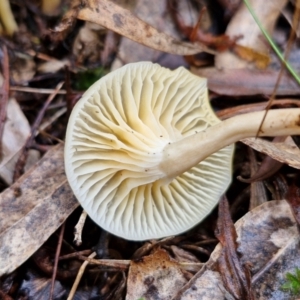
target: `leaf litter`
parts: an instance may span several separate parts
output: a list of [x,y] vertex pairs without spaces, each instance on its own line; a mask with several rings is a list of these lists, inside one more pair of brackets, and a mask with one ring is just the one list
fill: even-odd
[[[5,130],[3,140],[13,138],[19,143],[7,152],[11,158],[24,146],[25,136],[34,129],[36,134],[28,147],[39,151],[44,157],[12,185],[10,181],[3,183],[0,198],[0,274],[0,294],[19,300],[22,293],[32,298],[48,299],[51,288],[51,278],[55,277],[53,299],[72,297],[101,297],[105,299],[238,299],[294,299],[289,290],[282,289],[286,279],[285,274],[295,274],[295,268],[300,267],[299,254],[298,212],[299,192],[297,185],[299,162],[299,140],[288,137],[286,143],[257,139],[247,139],[238,144],[234,164],[235,174],[248,178],[256,176],[253,168],[254,158],[245,150],[249,146],[257,151],[255,163],[265,171],[257,171],[260,181],[248,183],[238,182],[235,178],[227,193],[232,217],[238,222],[233,226],[225,198],[220,201],[218,222],[216,210],[197,227],[184,234],[159,241],[133,243],[109,235],[103,236],[101,246],[108,257],[89,258],[102,231],[88,219],[82,229],[82,246],[74,246],[72,233],[79,216],[73,213],[78,204],[69,187],[64,173],[63,144],[54,145],[63,139],[67,118],[62,115],[81,94],[72,81],[76,81],[80,72],[100,67],[106,68],[105,72],[132,61],[151,60],[172,68],[182,65],[189,67],[197,75],[207,77],[213,105],[219,115],[228,116],[244,110],[251,111],[266,108],[266,97],[273,93],[280,67],[276,58],[271,53],[256,29],[253,36],[260,42],[251,41],[249,32],[254,28],[247,15],[237,22],[246,12],[238,2],[218,1],[218,9],[224,13],[222,17],[208,7],[207,21],[200,16],[204,8],[195,1],[185,1],[178,7],[169,5],[173,1],[154,1],[150,7],[146,1],[106,1],[73,1],[61,22],[57,14],[46,20],[32,3],[24,9],[36,17],[32,20],[13,3],[12,9],[18,23],[18,31],[11,40],[1,37],[8,47],[12,78],[11,91],[24,120],[19,130],[25,132],[22,139],[17,139],[16,128],[9,135]],[[286,43],[278,19],[282,10],[286,16],[294,14],[290,7],[285,6],[286,1],[278,1],[276,10],[254,0],[252,4],[261,17],[267,11],[268,18],[263,18],[275,38],[281,37],[281,43]],[[277,95],[284,98],[273,101],[273,105],[290,107],[298,106],[299,86],[284,71],[277,88]],[[53,94],[56,84],[67,77],[66,88],[40,115],[45,100],[36,87],[48,89]],[[24,44],[24,53],[33,55],[28,71],[18,70],[12,57],[24,58],[18,43]],[[58,240],[56,230],[67,220],[60,258],[56,260],[54,255]],[[34,122],[39,114],[42,120],[56,114],[60,114],[41,131]],[[75,290],[71,292],[71,285],[83,261],[85,261],[84,274]],[[286,201],[269,201],[277,188],[286,191]],[[263,154],[285,165],[275,173],[274,167]],[[11,116],[7,108],[1,127],[10,120],[22,120],[15,115]],[[30,22],[40,22],[41,32],[33,30]],[[9,92],[2,83],[1,101]],[[296,45],[289,57],[297,57],[299,50]],[[248,203],[242,203],[240,198],[250,202],[251,211],[247,212]],[[52,33],[47,35],[41,33],[52,26]],[[79,19],[96,23],[80,24]],[[13,165],[8,167],[10,174],[15,172]],[[221,44],[206,44],[207,39]],[[19,288],[14,290],[7,287],[17,284]],[[265,63],[265,52],[271,64]],[[224,19],[230,22],[226,30]],[[246,48],[233,49],[239,44]],[[1,68],[7,83],[8,76]],[[248,188],[248,200],[244,192]],[[214,65],[211,54],[217,61]],[[32,41],[38,42],[39,48]],[[190,41],[182,41],[183,37]]]

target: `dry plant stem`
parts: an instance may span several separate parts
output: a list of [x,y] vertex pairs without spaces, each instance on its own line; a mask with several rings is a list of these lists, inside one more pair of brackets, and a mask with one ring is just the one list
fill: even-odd
[[42,123],[40,127],[38,129],[39,132],[43,131],[49,126],[52,124],[60,117],[64,114],[66,113],[67,109],[68,108],[64,107],[62,108],[52,115],[49,119]]
[[64,82],[60,82],[57,86],[54,93],[50,95],[44,105],[36,119],[33,125],[31,130],[31,134],[27,140],[25,145],[22,150],[22,152],[16,164],[14,174],[13,181],[15,182],[21,175],[22,174],[29,148],[31,145],[35,136],[35,133],[38,128],[47,109],[50,104],[57,94],[57,93],[61,88],[63,86]]
[[2,47],[3,57],[2,66],[3,78],[4,76],[3,84],[1,88],[1,92],[0,96],[1,101],[0,110],[0,162],[2,158],[2,138],[4,129],[5,121],[6,121],[7,107],[9,95],[9,59],[6,46],[5,45]]
[[[97,265],[101,267],[100,271],[114,271],[118,272],[123,271],[127,271],[130,266],[130,264],[131,260],[127,260],[107,259],[94,259],[89,257],[85,257],[80,255],[76,258],[84,260],[90,263],[90,264]],[[191,262],[193,263],[187,262],[181,262],[179,261],[178,263],[182,269],[187,270],[194,270],[196,267],[198,270],[204,265],[203,263],[199,263]]]
[[55,260],[54,264],[52,277],[51,280],[51,288],[49,298],[49,300],[52,300],[53,298],[54,289],[55,279],[56,277],[58,264],[59,258],[60,253],[63,239],[63,237],[65,229],[65,223],[63,223],[61,227],[59,238],[58,242],[55,256]]
[[59,257],[59,260],[65,260],[73,258],[77,258],[79,256],[88,256],[94,251],[87,249],[89,250],[84,250],[76,252],[74,252],[69,254],[63,255]]
[[[72,300],[74,296],[80,281],[83,275],[84,271],[86,267],[89,263],[88,259],[87,261],[84,261],[84,262],[81,266],[78,272],[77,276],[69,294],[67,300]],[[88,257],[91,259],[95,257],[96,256],[96,252],[94,252]]]
[[[12,86],[11,88],[10,86],[10,91],[28,92],[29,93],[47,94],[51,94],[55,92],[55,89],[46,89],[34,88],[28,87],[16,86]],[[58,94],[66,94],[66,92],[65,90],[61,90],[56,93]]]
[[126,260],[108,259],[95,259],[88,257],[80,256],[79,254],[78,259],[83,259],[81,260],[87,261],[91,264],[100,266],[100,271],[105,271],[103,272],[110,271],[124,271],[128,270],[130,264],[130,260]]
[[3,25],[5,32],[9,35],[11,35],[18,30],[18,27],[13,15],[10,7],[9,0],[1,0],[0,3],[0,21]]
[[[265,111],[260,111],[236,116],[226,120],[216,125],[209,128],[205,131],[194,134],[179,141],[168,145],[163,150],[163,159],[159,166],[160,170],[165,173],[167,179],[171,180],[175,177],[196,165],[210,155],[227,146],[247,137],[255,137]],[[281,109],[269,111],[259,134],[259,136],[273,136],[296,135],[300,135],[300,109],[294,108],[292,109]]]
[[76,246],[80,246],[82,243],[82,232],[85,222],[87,215],[87,213],[83,210],[81,215],[75,227],[74,228],[74,242]]

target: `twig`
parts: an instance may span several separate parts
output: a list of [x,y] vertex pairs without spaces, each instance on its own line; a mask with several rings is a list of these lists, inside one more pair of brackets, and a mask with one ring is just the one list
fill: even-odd
[[13,181],[16,181],[21,175],[23,171],[26,160],[27,154],[28,154],[28,150],[30,147],[35,137],[35,133],[39,126],[48,107],[57,94],[57,93],[61,88],[63,86],[64,82],[60,82],[57,86],[53,94],[50,95],[44,104],[44,105],[40,111],[31,129],[31,134],[28,138],[22,150],[22,152],[16,164],[15,170],[14,173]]
[[2,157],[2,144],[4,128],[6,118],[8,101],[9,95],[9,59],[6,46],[5,45],[2,47],[3,57],[2,68],[3,76],[4,78],[2,87],[0,92],[1,96],[0,115],[0,161]]
[[[83,275],[84,271],[86,267],[89,263],[88,259],[87,261],[84,261],[79,270],[76,278],[69,294],[67,300],[72,300],[74,296],[80,281]],[[87,258],[92,259],[96,256],[96,252],[94,252]]]
[[56,277],[58,264],[59,258],[60,253],[63,239],[63,237],[65,229],[65,222],[64,222],[61,227],[59,238],[56,251],[54,264],[52,276],[51,281],[51,287],[50,291],[49,300],[52,300],[53,298],[54,289],[55,279]]
[[65,260],[73,258],[77,258],[80,254],[82,256],[86,256],[90,255],[93,251],[89,249],[85,250],[79,251],[64,255],[60,256],[59,260]]
[[38,131],[42,131],[44,130],[53,123],[60,117],[64,114],[65,114],[67,110],[66,107],[62,107],[62,108],[52,115],[49,119],[42,123],[38,129]]
[[[130,266],[131,260],[127,260],[109,259],[95,259],[88,257],[83,256],[78,254],[77,258],[83,260],[87,261],[91,264],[93,265],[97,265],[100,267],[100,271],[126,271],[128,270]],[[193,270],[197,269],[199,270],[205,264],[201,263],[197,263],[193,262],[192,263],[188,262],[182,262],[178,261],[179,267],[185,270],[189,270],[193,269]]]
[[[51,89],[35,88],[30,87],[16,86],[11,86],[10,89],[10,91],[26,92],[30,93],[47,94],[51,94],[55,92],[55,89]],[[58,94],[66,94],[66,90],[61,90],[56,93]]]
[[82,234],[83,226],[84,226],[87,215],[87,213],[83,210],[81,215],[75,227],[74,228],[74,242],[76,246],[80,246],[82,243]]

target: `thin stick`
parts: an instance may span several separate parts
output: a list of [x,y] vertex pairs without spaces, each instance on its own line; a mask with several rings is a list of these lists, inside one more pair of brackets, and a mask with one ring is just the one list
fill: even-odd
[[[51,89],[37,88],[28,87],[18,86],[11,86],[10,89],[10,91],[26,92],[30,93],[47,94],[53,94],[55,91],[55,89]],[[66,94],[66,90],[61,90],[56,93],[58,94]]]
[[[294,41],[296,34],[296,29],[298,25],[300,9],[299,9],[296,4],[295,12],[293,18],[293,24],[288,41],[287,48],[284,54],[283,60],[281,60],[281,66],[280,71],[276,79],[276,80],[273,92],[268,102],[268,104],[266,108],[266,111],[264,115],[259,128],[257,132],[256,138],[257,138],[262,127],[265,119],[269,110],[273,103],[276,96],[277,91],[282,77],[285,71],[284,65],[285,67],[285,65],[284,61],[288,61],[287,60],[292,48],[292,42]],[[298,84],[300,84],[299,80],[298,79]]]
[[52,300],[53,298],[54,289],[55,279],[56,277],[58,264],[59,258],[60,253],[63,239],[63,237],[65,229],[65,222],[64,222],[61,227],[59,238],[56,251],[54,264],[53,269],[53,271],[51,281],[51,287],[50,291],[49,300]]
[[74,242],[76,246],[80,246],[82,243],[82,232],[85,222],[87,215],[87,214],[85,210],[83,210],[81,215],[75,227],[74,228]]
[[57,86],[54,93],[50,95],[44,104],[44,105],[38,115],[31,129],[31,134],[28,138],[22,150],[22,152],[16,164],[15,170],[14,172],[13,181],[16,181],[21,175],[22,174],[26,159],[28,153],[28,149],[29,149],[35,137],[35,133],[39,126],[48,107],[57,94],[57,93],[61,88],[63,86],[64,82],[60,82]]
[[[88,262],[93,265],[97,265],[100,267],[100,271],[127,271],[129,268],[132,260],[127,260],[107,259],[94,259],[89,256],[90,257],[81,256],[83,255],[78,255],[77,258]],[[199,263],[191,262],[193,263],[188,262],[184,262],[178,261],[179,267],[185,270],[189,270],[202,267],[204,265],[203,263]]]
[[[89,261],[84,261],[79,270],[76,278],[69,294],[67,300],[72,300],[74,296],[80,281],[83,275],[84,271],[86,267],[89,263]],[[91,259],[95,257],[96,256],[96,252],[94,252],[87,258]]]

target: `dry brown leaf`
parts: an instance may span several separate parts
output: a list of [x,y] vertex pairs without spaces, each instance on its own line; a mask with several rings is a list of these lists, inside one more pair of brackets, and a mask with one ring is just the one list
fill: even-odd
[[140,298],[151,299],[165,299],[163,300],[171,299],[182,286],[186,283],[186,279],[185,279],[178,263],[170,258],[165,250],[159,249],[152,254],[135,261],[131,261],[128,277],[127,286],[127,291],[126,300],[136,300]]
[[207,50],[205,46],[198,44],[193,44],[179,41],[168,35],[163,32],[160,32],[155,28],[138,18],[130,11],[119,6],[108,0],[103,0],[99,1],[90,0],[85,7],[80,9],[78,12],[77,18],[82,20],[96,23],[105,27],[119,34],[144,45],[157,50],[169,53],[181,55],[191,55]]
[[243,139],[242,142],[254,149],[267,155],[276,160],[286,164],[297,169],[300,169],[300,150],[294,142],[291,137],[288,137],[285,142],[280,143],[276,143],[270,142],[266,140],[258,138],[251,138]]
[[101,35],[106,34],[107,30],[103,27],[94,23],[86,22],[83,27],[81,27],[73,43],[72,52],[74,55],[78,64],[89,63],[95,63],[100,61],[101,54],[101,50],[103,47],[103,41],[101,41]]
[[[252,286],[254,293],[255,299],[266,300],[279,300],[292,299],[289,294],[280,289],[285,280],[285,276],[286,272],[293,272],[294,268],[300,264],[300,238],[295,220],[288,203],[284,200],[267,202],[257,207],[248,213],[235,224],[236,230],[238,235],[239,251],[241,255],[241,260],[243,264],[247,264],[251,271],[252,277]],[[230,299],[234,299],[225,289],[220,275],[216,270],[216,264],[221,253],[222,248],[220,243],[214,251],[205,268],[198,272],[194,277],[180,292],[174,299],[182,300],[189,299],[189,300],[198,299],[207,300],[212,299],[217,300]]]
[[[257,95],[259,94],[264,95],[272,95],[279,71],[263,70],[235,69],[220,70],[216,68],[207,68],[199,69],[193,68],[191,71],[195,74],[208,79],[208,88],[217,94],[230,96]],[[296,81],[295,81],[284,73],[277,88],[276,93],[278,95],[299,95],[300,92],[300,88]]]
[[[252,49],[257,53],[268,55],[269,46],[262,34],[260,29],[245,4],[242,3],[228,25],[225,33],[231,38],[238,36],[242,36],[238,41],[239,45]],[[279,16],[281,11],[288,1],[286,0],[260,1],[262,0],[248,0],[252,8],[265,29],[271,34]],[[237,69],[241,68],[252,67],[252,64],[227,51],[228,52],[218,53],[215,58],[215,64],[218,69]],[[259,56],[253,56],[255,63],[264,65],[264,58]]]
[[[8,184],[12,184],[13,175],[16,163],[20,154],[20,152],[26,141],[30,133],[30,126],[19,105],[15,99],[11,98],[8,103],[7,112],[2,139],[2,152],[0,155],[1,159],[0,164],[0,177]],[[30,150],[29,157],[33,159],[29,166],[27,163],[26,169],[31,166],[38,160],[39,156],[35,150]]]
[[192,253],[174,245],[171,245],[170,247],[173,253],[174,257],[176,260],[182,262],[180,263],[187,262],[191,262],[200,263],[199,259],[193,254]]
[[266,69],[270,62],[270,57],[265,53],[263,53],[256,51],[252,48],[247,47],[237,44],[235,44],[232,49],[233,52],[241,58],[249,63],[254,62],[256,67],[259,69]]
[[48,152],[40,161],[9,188],[0,194],[0,276],[13,271],[32,255],[49,237],[65,220],[74,209],[79,205],[68,184],[64,171],[64,165],[63,144],[59,144]]
[[42,63],[38,65],[37,70],[38,72],[43,73],[55,73],[65,68],[66,67],[70,67],[70,61],[67,59],[55,60],[57,59],[53,59]]
[[15,52],[15,56],[13,60],[11,60],[11,75],[14,82],[22,83],[26,83],[32,79],[35,75],[36,73],[36,64],[33,57]]
[[215,231],[215,235],[222,246],[217,265],[217,269],[221,275],[224,286],[229,293],[236,299],[252,300],[253,296],[250,283],[250,278],[247,266],[241,263],[241,259],[237,251],[238,245],[236,241],[237,235],[229,210],[229,205],[226,197],[222,196],[219,204],[217,225]]
[[[168,67],[175,68],[183,64],[184,64],[184,58],[171,54],[167,55],[159,51],[145,46],[125,37],[122,37],[118,49],[118,54],[112,65],[112,70],[116,69],[127,63],[141,61],[148,61],[157,62]],[[130,7],[135,16],[152,26],[156,27],[159,31],[179,39],[179,36],[170,17],[166,12],[167,2],[166,0],[153,0],[150,6],[148,0],[139,0],[134,7]]]

